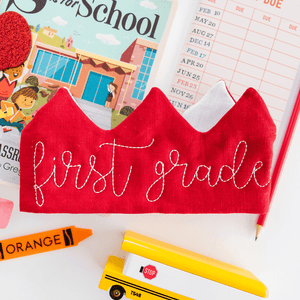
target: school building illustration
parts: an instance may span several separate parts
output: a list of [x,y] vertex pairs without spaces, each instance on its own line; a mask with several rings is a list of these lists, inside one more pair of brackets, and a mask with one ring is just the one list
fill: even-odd
[[120,61],[112,59],[78,49],[73,52],[43,43],[37,38],[33,45],[31,53],[28,60],[28,65],[29,71],[26,77],[31,76],[36,76],[39,81],[39,85],[51,89],[51,87],[67,87],[74,97],[82,99],[96,104],[105,105],[107,96],[109,92],[107,86],[112,82],[118,86],[116,95],[110,103],[109,108],[120,110],[125,106],[129,106],[135,109],[143,99],[146,87],[156,55],[158,44],[138,38],[129,46],[121,56]]

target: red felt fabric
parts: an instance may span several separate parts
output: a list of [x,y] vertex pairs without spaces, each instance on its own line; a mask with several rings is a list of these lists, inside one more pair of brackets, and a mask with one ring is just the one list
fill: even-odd
[[30,51],[31,45],[31,32],[29,27],[24,17],[17,13],[9,11],[4,13],[0,15],[0,70],[3,70],[7,68],[16,67],[24,63],[28,56]]
[[198,132],[179,114],[160,90],[155,87],[136,110],[117,127],[108,131],[100,129],[84,114],[66,90],[62,88],[23,130],[21,137],[20,161],[21,167],[20,211],[42,213],[262,213],[267,211],[270,188],[270,171],[272,159],[272,150],[276,128],[262,99],[254,89],[249,88],[235,105],[212,129],[205,133]]

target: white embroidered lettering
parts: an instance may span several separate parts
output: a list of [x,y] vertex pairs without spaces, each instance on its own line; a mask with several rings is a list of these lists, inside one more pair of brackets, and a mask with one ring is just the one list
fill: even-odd
[[[173,170],[177,167],[181,167],[184,166],[184,170],[182,178],[182,186],[187,189],[194,182],[195,178],[199,181],[204,181],[206,178],[208,183],[209,187],[214,187],[220,182],[218,181],[227,182],[233,179],[234,186],[238,189],[242,189],[246,187],[249,183],[252,177],[253,176],[257,185],[260,187],[264,187],[269,184],[270,180],[264,185],[260,185],[256,179],[255,174],[258,170],[262,168],[263,164],[262,162],[257,162],[254,167],[248,181],[241,187],[236,184],[236,175],[240,169],[244,161],[247,151],[247,144],[245,141],[241,141],[238,145],[235,152],[233,162],[233,168],[227,165],[223,165],[220,169],[216,182],[212,185],[210,176],[211,170],[211,166],[201,165],[198,166],[191,181],[187,184],[185,184],[185,178],[188,165],[187,163],[178,164],[180,155],[177,150],[173,150],[170,152],[169,159],[172,165],[169,171],[164,172],[164,165],[162,161],[157,162],[163,166],[162,171],[160,175],[155,168],[156,174],[161,176],[148,188],[146,195],[146,197],[149,202],[155,202],[160,199],[163,193],[165,186],[165,177]],[[154,186],[162,179],[162,188],[160,194],[154,199],[150,199],[149,195]],[[245,144],[245,148],[240,164],[236,169],[236,158],[241,145],[241,144]],[[232,176],[226,179],[222,178],[223,169],[228,168],[231,172]],[[202,167],[208,171],[203,178],[199,178],[199,171]],[[172,158],[172,153],[176,153],[176,161],[174,162]],[[258,163],[260,165],[257,167]]]
[[[121,197],[127,189],[134,166],[129,167],[128,174],[123,188],[117,193],[115,178],[116,177],[115,162],[116,148],[123,148],[137,150],[142,150],[151,147],[154,143],[154,138],[147,146],[129,146],[117,144],[115,140],[111,143],[104,143],[99,146],[101,148],[108,146],[112,147],[112,156],[110,169],[103,174],[95,168],[97,158],[94,154],[89,156],[89,171],[83,183],[79,184],[79,177],[82,172],[82,164],[72,164],[73,156],[72,151],[64,151],[61,156],[61,160],[62,164],[65,168],[64,175],[62,182],[58,184],[57,173],[56,157],[53,158],[53,165],[51,173],[45,181],[38,185],[37,170],[42,163],[45,157],[45,147],[42,141],[35,144],[33,165],[34,173],[34,187],[36,203],[39,207],[43,206],[45,201],[43,188],[50,180],[53,176],[53,182],[56,187],[60,188],[65,185],[71,169],[77,169],[74,183],[74,187],[79,190],[83,189],[87,184],[93,173],[97,174],[99,177],[93,184],[93,193],[100,194],[106,189],[107,185],[106,177],[111,174],[112,190],[113,194],[117,197]],[[257,179],[256,174],[264,165],[261,161],[256,162],[253,168],[249,178],[245,184],[241,186],[237,185],[236,180],[236,176],[243,164],[248,150],[246,141],[241,141],[237,146],[234,155],[232,166],[224,165],[220,168],[216,181],[212,184],[211,177],[212,166],[207,166],[203,164],[198,166],[195,171],[191,180],[186,183],[186,175],[189,165],[186,163],[179,163],[180,158],[180,154],[178,150],[171,150],[169,154],[169,161],[171,164],[168,171],[166,165],[163,161],[158,161],[155,166],[155,174],[159,176],[150,186],[146,192],[146,199],[150,202],[155,202],[161,198],[165,190],[166,176],[172,172],[176,167],[184,167],[181,181],[183,189],[191,186],[195,180],[202,182],[207,179],[207,184],[212,188],[217,186],[220,181],[225,183],[231,180],[237,189],[242,189],[246,187],[253,177],[256,185],[262,188],[267,186],[270,182],[270,180],[265,184],[260,184]],[[224,178],[223,169],[229,170],[229,178]],[[154,187],[158,186],[158,195],[154,196]],[[237,156],[242,158],[237,166]],[[37,157],[37,152],[41,153],[39,160]],[[243,144],[244,150],[240,149]]]
[[[131,165],[128,176],[124,187],[121,193],[117,194],[115,186],[115,149],[116,147],[132,149],[143,149],[151,147],[154,142],[154,138],[149,145],[139,147],[122,145],[116,144],[114,139],[114,143],[104,143],[99,146],[99,148],[106,146],[112,146],[113,152],[112,162],[112,166],[108,173],[103,175],[98,171],[94,168],[96,163],[96,158],[93,154],[89,158],[90,171],[82,185],[78,187],[78,179],[82,166],[81,164],[75,165],[71,165],[72,159],[72,152],[68,151],[64,151],[62,154],[61,160],[66,169],[64,178],[61,184],[57,184],[56,171],[56,159],[54,156],[53,160],[54,162],[53,169],[50,175],[42,184],[38,185],[37,180],[36,170],[42,162],[44,158],[45,154],[45,148],[43,143],[39,142],[35,145],[34,156],[34,188],[35,192],[36,204],[41,207],[44,203],[44,195],[42,189],[43,186],[48,183],[53,175],[53,181],[56,187],[60,188],[65,184],[69,173],[69,168],[78,168],[75,181],[75,188],[79,190],[83,188],[87,183],[93,171],[101,177],[93,183],[93,190],[96,194],[103,192],[106,188],[107,184],[105,178],[112,172],[112,186],[113,192],[115,196],[119,197],[123,195],[127,187],[130,177],[132,169]],[[36,165],[36,161],[37,151],[38,147],[41,147],[42,155],[38,163]],[[97,183],[103,181],[103,188],[98,190],[96,188]],[[66,162],[66,154],[70,155],[69,156],[68,162]],[[38,191],[41,197],[41,204],[39,200]]]

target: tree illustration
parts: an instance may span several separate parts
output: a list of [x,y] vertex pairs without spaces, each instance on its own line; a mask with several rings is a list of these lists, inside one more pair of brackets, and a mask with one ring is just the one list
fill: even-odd
[[35,31],[38,32],[40,28],[40,24],[39,23],[36,27]]
[[29,76],[25,81],[26,84],[34,86],[38,86],[39,84],[38,78],[35,76]]
[[62,45],[64,45],[65,41],[65,36],[62,40]]
[[120,114],[127,116],[128,116],[135,110],[131,107],[129,106],[125,106],[121,109]]

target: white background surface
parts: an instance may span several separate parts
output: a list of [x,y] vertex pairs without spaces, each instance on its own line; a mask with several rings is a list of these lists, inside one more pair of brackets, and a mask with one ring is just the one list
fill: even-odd
[[[298,173],[300,166],[300,128],[298,125],[286,162],[266,226],[257,241],[254,241],[257,216],[252,215],[112,215],[108,217],[99,215],[37,215],[18,212],[18,190],[0,186],[0,197],[14,201],[15,207],[8,228],[0,230],[0,240],[72,225],[85,228],[91,228],[94,232],[93,236],[82,242],[76,247],[0,262],[0,300],[28,299],[33,300],[87,299],[91,300],[110,299],[107,292],[100,290],[98,286],[108,255],[115,255],[123,258],[127,254],[120,249],[125,230],[131,230],[202,254],[249,270],[269,287],[270,300],[300,299],[299,283],[300,279],[300,240],[299,236],[300,226],[300,181]],[[167,93],[183,42],[178,39],[187,32],[188,28],[184,28],[183,24],[193,13],[192,9],[198,1],[192,0],[178,0],[179,7],[155,85]],[[205,298],[205,300],[220,299],[235,300],[230,293],[225,294],[221,288],[218,298]],[[258,299],[257,297],[244,294],[244,296],[238,296],[237,300]],[[202,299],[200,291],[198,299]]]

